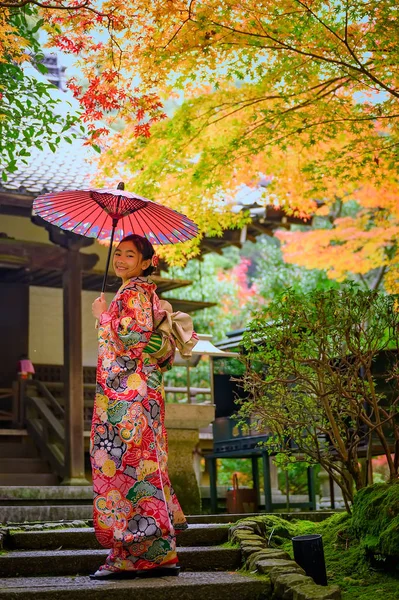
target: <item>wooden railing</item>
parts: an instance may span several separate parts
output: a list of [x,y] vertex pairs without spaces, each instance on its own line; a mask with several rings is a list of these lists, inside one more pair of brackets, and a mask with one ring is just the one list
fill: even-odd
[[65,413],[63,407],[42,382],[35,380],[28,380],[22,383],[24,404],[26,429],[38,448],[43,458],[49,462],[54,472],[62,479],[65,473],[65,459],[64,454],[65,432],[63,422]]
[[[49,462],[54,472],[62,479],[65,474],[65,457],[64,453],[65,441],[65,434],[64,421],[65,415],[64,384],[60,382],[44,382],[34,379],[27,380],[21,379],[14,384],[14,402],[20,423],[25,426],[29,434],[38,448],[43,458]],[[90,433],[91,423],[96,385],[95,383],[84,383],[84,418],[85,438]],[[199,395],[211,396],[211,388],[183,387],[175,387],[169,386],[165,388],[165,392],[173,397],[184,394],[186,395],[186,400],[189,392],[189,401],[195,401]]]

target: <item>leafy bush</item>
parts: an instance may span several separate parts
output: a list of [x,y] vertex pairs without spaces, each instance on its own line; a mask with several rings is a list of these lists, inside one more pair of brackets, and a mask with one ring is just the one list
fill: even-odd
[[[242,382],[250,398],[243,401],[240,411],[241,416],[257,421],[259,431],[270,431],[268,444],[271,450],[283,456],[288,463],[304,457],[310,463],[319,463],[341,487],[348,511],[353,498],[353,481],[358,490],[367,484],[367,469],[362,471],[359,462],[359,451],[369,449],[368,457],[372,456],[374,443],[378,442],[386,456],[391,480],[398,478],[399,444],[395,445],[397,457],[391,457],[390,437],[399,440],[398,405],[398,341],[399,315],[394,298],[371,291],[363,291],[352,285],[340,289],[318,290],[305,294],[290,290],[256,315],[244,337],[245,354],[243,358],[247,368]],[[383,375],[379,374],[379,380],[389,381],[389,386],[378,386],[375,375],[375,360],[389,348],[391,357]]]

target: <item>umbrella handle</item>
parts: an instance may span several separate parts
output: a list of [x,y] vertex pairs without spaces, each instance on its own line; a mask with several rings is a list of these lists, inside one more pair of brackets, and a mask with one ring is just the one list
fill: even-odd
[[[118,219],[114,218],[112,228],[109,248],[106,265],[103,281],[102,286],[101,293],[104,293],[105,291],[106,284],[107,278],[112,252],[112,247],[114,236],[115,230],[118,223]],[[98,329],[98,319],[96,319],[95,325],[95,329]],[[118,202],[118,206],[119,206],[120,198],[119,196]]]
[[[115,231],[116,228],[118,223],[118,219],[117,218],[113,218],[112,228],[109,248],[106,265],[101,292],[105,292],[106,283],[112,252],[112,248]],[[120,198],[119,196],[118,203],[118,208],[119,206]]]

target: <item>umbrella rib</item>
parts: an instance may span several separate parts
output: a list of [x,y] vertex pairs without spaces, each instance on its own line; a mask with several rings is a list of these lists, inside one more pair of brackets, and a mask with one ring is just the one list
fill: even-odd
[[[154,237],[157,239],[158,243],[158,244],[162,245],[162,244],[159,239],[157,235],[153,232],[151,230],[152,229],[151,224],[149,224],[145,217],[145,214],[141,214],[140,217],[144,222],[147,227],[151,233],[153,233]],[[142,212],[144,213],[145,211],[143,210]]]
[[[168,238],[168,236],[172,235],[177,239],[179,239],[177,235],[175,234],[170,230],[165,232],[165,226],[163,222],[162,221],[160,222],[161,217],[158,215],[153,213],[151,216],[153,217],[154,224],[158,227],[165,237]],[[192,239],[186,235],[182,230],[181,226],[180,225],[176,225],[172,224],[176,228],[180,234],[181,232],[186,239],[187,240],[178,240],[181,241],[186,241],[190,239]],[[169,241],[169,243],[173,243],[170,240]]]
[[[183,229],[189,234],[191,233],[190,229],[186,229],[188,228],[184,226],[181,219],[179,222],[175,219],[170,219],[173,225],[181,231]],[[153,213],[156,218],[162,218],[162,211],[156,210],[154,210]],[[172,211],[176,214],[177,214],[176,211]],[[178,225],[176,225],[176,222],[178,222]],[[170,209],[168,210],[172,210],[174,209]],[[187,238],[190,239],[192,238]]]
[[[160,229],[164,227],[163,223],[159,224],[159,219],[161,219],[161,217],[156,214],[153,214],[156,212],[154,211],[152,216],[154,217],[154,221],[155,223]],[[179,233],[183,233],[183,234],[186,238],[186,240],[183,240],[184,242],[192,238],[180,230],[184,227],[180,225],[174,225],[178,230],[179,228]],[[171,232],[169,234],[164,233],[162,234],[166,236],[171,234],[177,237],[176,235]],[[144,214],[142,217],[144,218]]]
[[[52,202],[53,207],[60,203],[69,205],[77,203],[81,204],[83,200],[86,202],[91,199],[90,196],[88,198],[84,197],[80,197],[75,194],[73,196],[72,194],[67,196],[51,199],[43,197],[44,198],[38,198],[35,203],[36,205],[47,202]],[[45,203],[44,206],[40,206],[40,208],[45,208]]]
[[105,214],[105,217],[102,225],[97,236],[95,237],[98,239],[99,239],[99,235],[100,235],[103,228],[105,224],[108,217],[109,217],[108,212],[107,214],[104,210]]
[[130,226],[132,230],[132,233],[134,233],[134,226],[131,219],[131,215],[129,212],[128,215],[127,214],[129,220]]
[[181,219],[185,218],[192,222],[193,226],[196,227],[194,222],[193,222],[184,215],[173,209],[154,203],[155,204],[154,211],[155,212],[160,214],[161,215],[164,210],[173,213],[169,218],[172,222],[176,223],[177,222],[181,223]]
[[[153,213],[157,214],[161,218],[165,218],[165,215],[161,214],[164,213],[162,209],[166,209],[167,213],[167,217],[168,219],[173,225],[180,226],[181,222],[181,218],[179,218],[179,213],[178,213],[172,209],[166,208],[168,207],[158,206],[156,204],[153,210]],[[169,213],[170,210],[172,214]]]
[[[62,205],[60,206],[54,206],[53,204],[52,211],[48,210],[47,216],[51,216],[56,215],[56,213],[64,210],[72,213],[80,210],[82,205],[82,199],[78,200],[63,200]],[[42,210],[46,208],[44,206],[40,207],[39,205],[38,210]],[[97,203],[96,206],[100,206]],[[73,204],[74,206],[70,206]]]
[[[89,237],[93,237],[92,236],[88,236],[88,233],[95,223],[95,222],[97,218],[100,218],[102,211],[101,207],[97,207],[100,208],[100,213],[98,216],[98,217],[92,219],[92,221],[89,227],[85,230],[84,235]],[[106,215],[106,219],[107,217],[109,215]],[[105,224],[105,220],[106,220],[105,218],[104,222]]]
[[86,215],[84,219],[81,219],[78,223],[74,225],[72,229],[69,230],[73,232],[83,221],[87,220],[99,207],[101,211],[102,210],[101,207],[100,207],[96,204],[95,208],[87,215]]

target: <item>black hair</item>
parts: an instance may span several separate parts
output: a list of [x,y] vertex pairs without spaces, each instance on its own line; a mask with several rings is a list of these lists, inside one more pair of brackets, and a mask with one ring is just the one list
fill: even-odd
[[[152,245],[148,240],[148,239],[137,234],[130,234],[121,240],[119,243],[126,242],[132,242],[142,256],[143,260],[148,260],[153,258],[155,251]],[[143,271],[143,276],[150,276],[155,272],[156,268],[151,264],[148,268]]]

